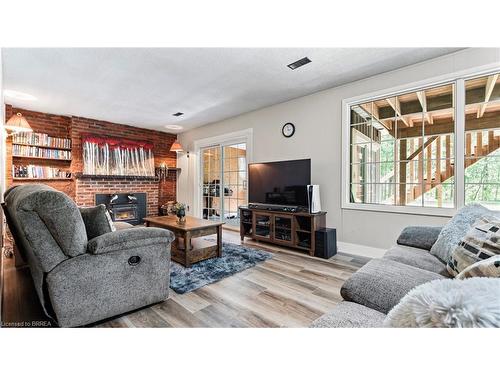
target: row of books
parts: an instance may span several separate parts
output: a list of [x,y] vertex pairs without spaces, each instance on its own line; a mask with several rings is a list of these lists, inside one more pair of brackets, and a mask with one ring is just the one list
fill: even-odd
[[29,144],[29,145],[50,147],[59,148],[71,148],[71,140],[66,138],[62,138],[52,137],[46,134],[41,133],[27,132],[19,133],[13,135],[13,143]]
[[70,178],[71,176],[71,172],[65,171],[58,168],[44,166],[30,165],[12,165],[12,174],[14,178]]
[[44,158],[56,159],[69,160],[71,159],[71,151],[41,148],[34,146],[17,145],[13,144],[13,156],[39,157]]

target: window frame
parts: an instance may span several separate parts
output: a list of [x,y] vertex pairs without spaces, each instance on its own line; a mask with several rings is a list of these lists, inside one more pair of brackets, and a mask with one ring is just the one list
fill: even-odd
[[[485,66],[470,69],[407,84],[387,89],[377,91],[342,100],[342,186],[341,190],[342,198],[341,209],[422,215],[452,217],[458,209],[464,206],[465,198],[465,168],[464,164],[465,160],[464,152],[465,146],[465,81],[471,79],[500,72],[500,63],[496,63]],[[393,97],[417,91],[425,90],[448,84],[454,84],[455,112],[454,156],[455,164],[454,195],[454,208],[403,206],[350,202],[350,186],[351,182],[350,167],[351,162],[350,123],[351,106],[382,99],[388,97]]]

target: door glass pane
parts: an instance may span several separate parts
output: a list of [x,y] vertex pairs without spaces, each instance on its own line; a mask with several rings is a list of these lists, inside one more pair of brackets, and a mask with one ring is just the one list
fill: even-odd
[[221,184],[220,159],[220,146],[210,147],[202,150],[202,174],[203,178],[202,185],[202,218],[209,220],[220,220],[221,214],[220,188]]
[[292,217],[284,217],[276,215],[274,218],[274,238],[279,241],[292,242]]
[[270,231],[271,226],[270,217],[269,215],[256,214],[255,217],[255,235],[260,237],[269,238],[270,238],[271,234],[271,229]]

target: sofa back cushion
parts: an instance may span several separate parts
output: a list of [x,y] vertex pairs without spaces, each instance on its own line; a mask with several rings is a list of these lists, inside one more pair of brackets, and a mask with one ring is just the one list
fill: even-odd
[[486,216],[477,220],[471,227],[464,237],[453,251],[447,265],[447,270],[451,275],[456,276],[467,268],[473,264],[500,254],[500,220],[490,216]]
[[107,233],[112,232],[116,230],[109,213],[105,205],[101,204],[94,207],[80,207],[79,210],[82,216],[85,226],[88,240],[89,240]]
[[[46,236],[47,232],[49,233],[55,243],[66,256],[71,257],[77,256],[86,253],[87,237],[85,226],[82,218],[77,206],[66,194],[52,189],[40,188],[34,190],[27,194],[17,201],[17,210],[21,224],[24,228],[26,235],[34,241],[36,236]],[[19,190],[25,186],[17,188]],[[30,223],[29,227],[26,223]]]
[[473,204],[464,207],[458,211],[452,219],[444,226],[430,251],[431,254],[437,257],[447,264],[450,259],[451,254],[463,237],[464,237],[471,226],[477,219],[487,215],[498,216],[499,212],[492,211],[479,204]]
[[[30,264],[31,271],[36,273],[41,277],[44,272],[48,272],[64,260],[68,259],[52,236],[47,230],[39,231],[38,228],[44,228],[44,224],[36,213],[22,211],[19,207],[20,203],[34,193],[41,190],[54,190],[46,185],[31,184],[29,185],[16,186],[7,190],[4,196],[5,200],[4,206],[7,213],[8,223],[18,247],[23,254],[23,256]],[[42,278],[35,279],[35,285],[40,295],[41,287]]]

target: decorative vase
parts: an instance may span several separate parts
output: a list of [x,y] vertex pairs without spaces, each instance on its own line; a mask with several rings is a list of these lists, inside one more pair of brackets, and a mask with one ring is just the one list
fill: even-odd
[[177,218],[177,223],[180,224],[184,224],[186,220],[185,213],[185,211],[183,210],[181,210],[176,213]]

